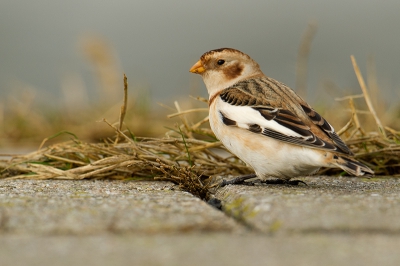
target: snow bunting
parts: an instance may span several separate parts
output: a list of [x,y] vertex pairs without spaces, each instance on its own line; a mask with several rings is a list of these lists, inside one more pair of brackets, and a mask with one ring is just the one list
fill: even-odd
[[358,176],[374,173],[371,169],[354,159],[351,151],[335,132],[333,127],[299,96],[286,85],[264,75],[257,63],[247,55],[237,50],[229,48],[221,48],[204,53],[198,62],[193,65],[189,72],[201,75],[209,93],[209,119],[212,130],[225,147],[255,170],[255,174],[246,176],[244,180],[256,176],[262,180],[272,177],[287,181],[294,177],[307,175],[315,173],[322,167],[338,167],[350,174]]

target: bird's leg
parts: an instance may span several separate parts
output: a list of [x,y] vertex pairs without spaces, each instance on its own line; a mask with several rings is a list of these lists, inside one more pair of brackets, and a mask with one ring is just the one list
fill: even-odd
[[257,177],[257,175],[255,174],[249,174],[247,175],[239,176],[232,179],[228,180],[223,179],[220,186],[222,187],[227,185],[234,184],[247,184],[254,185],[254,183],[252,182],[243,182],[246,180]]
[[[220,185],[220,187],[222,187],[228,185],[235,185],[239,184],[244,185],[255,185],[256,182],[244,182],[247,180],[252,178],[256,178],[258,176],[255,174],[247,174],[249,175],[238,176],[232,179],[228,180],[223,179]],[[258,183],[267,184],[277,184],[298,186],[299,184],[303,184],[307,186],[309,186],[304,181],[298,180],[275,179],[268,179],[266,180],[258,180]]]
[[297,186],[300,184],[303,184],[307,186],[307,183],[303,182],[305,181],[298,180],[294,180],[276,179],[266,179],[268,180],[261,181],[261,183],[266,184],[285,184]]

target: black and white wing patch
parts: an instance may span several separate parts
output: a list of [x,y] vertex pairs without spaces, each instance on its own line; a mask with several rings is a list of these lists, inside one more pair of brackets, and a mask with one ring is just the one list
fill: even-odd
[[[252,132],[257,133],[285,142],[302,146],[307,146],[313,148],[329,150],[349,154],[341,148],[316,136],[304,122],[289,110],[280,109],[276,108],[252,106],[236,106],[220,100],[218,104],[221,119],[224,124],[228,126],[234,126],[248,130]],[[322,126],[326,127],[326,132],[329,132],[334,135],[341,141],[334,131],[329,131],[334,129],[324,120]],[[342,144],[348,149],[344,143]]]

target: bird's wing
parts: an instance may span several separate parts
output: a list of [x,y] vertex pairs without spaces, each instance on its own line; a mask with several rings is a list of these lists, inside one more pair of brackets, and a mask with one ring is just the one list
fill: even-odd
[[333,151],[344,154],[352,155],[351,151],[335,132],[332,126],[293,91],[285,85],[267,77],[263,78],[250,79],[240,82],[220,92],[217,104],[221,119],[226,126],[235,126],[285,142],[308,147]]

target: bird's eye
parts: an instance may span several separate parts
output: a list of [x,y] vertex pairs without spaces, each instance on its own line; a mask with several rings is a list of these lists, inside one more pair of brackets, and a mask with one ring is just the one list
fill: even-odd
[[218,66],[219,65],[223,65],[225,62],[226,61],[221,59],[217,61]]

